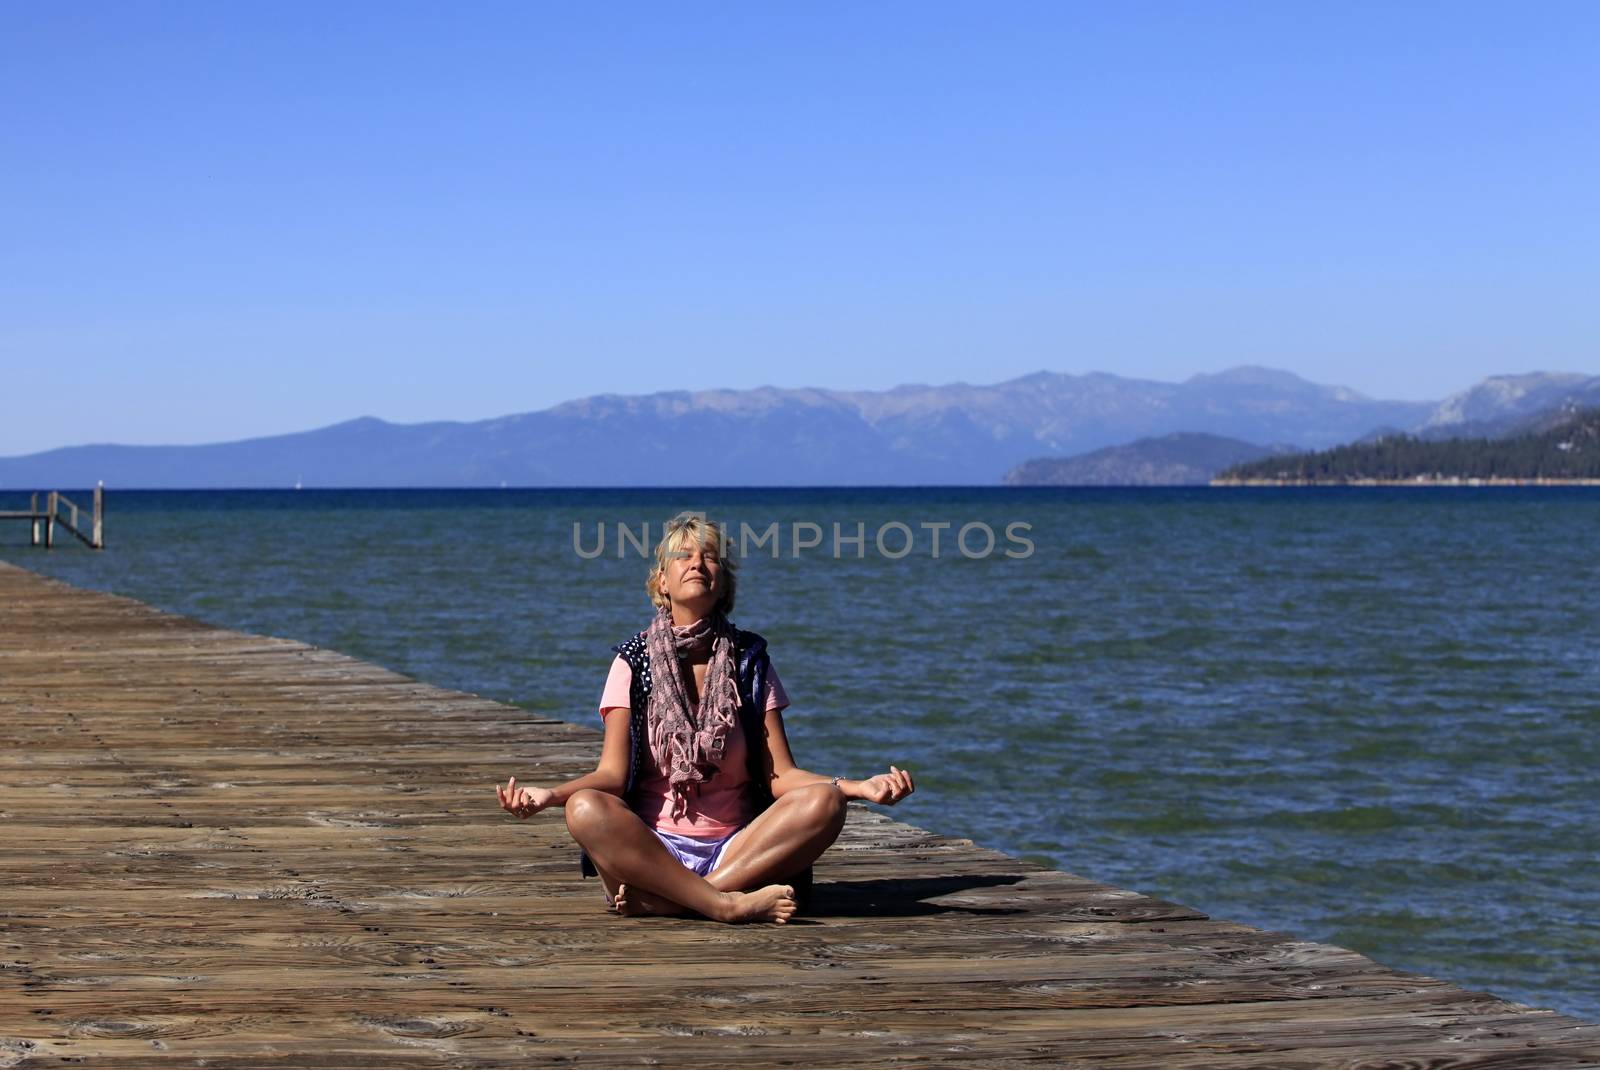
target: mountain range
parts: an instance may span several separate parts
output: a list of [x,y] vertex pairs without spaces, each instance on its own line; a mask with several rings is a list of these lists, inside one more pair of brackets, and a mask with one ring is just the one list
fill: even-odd
[[904,385],[881,391],[776,388],[595,395],[532,412],[479,421],[394,424],[370,416],[311,431],[210,445],[176,446],[84,445],[0,460],[0,489],[80,488],[100,480],[115,488],[490,486],[887,485],[993,485],[1018,464],[1039,457],[1079,454],[1174,432],[1201,432],[1255,443],[1290,443],[1303,448],[1324,448],[1387,429],[1442,435],[1522,419],[1567,401],[1600,396],[1600,377],[1555,373],[1494,377],[1439,403],[1376,400],[1344,388],[1313,383],[1288,372],[1248,366],[1173,383],[1098,373],[1074,375],[1043,371],[995,384]]
[[1482,437],[1493,438],[1517,434],[1530,429],[1556,411],[1585,409],[1600,406],[1600,377],[1573,373],[1533,373],[1491,377],[1471,388],[1446,398],[1421,425],[1411,430],[1423,439]]

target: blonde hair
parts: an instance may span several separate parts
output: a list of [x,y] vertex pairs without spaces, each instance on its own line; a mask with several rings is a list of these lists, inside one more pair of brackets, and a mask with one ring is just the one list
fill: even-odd
[[646,583],[647,592],[653,604],[663,610],[670,608],[670,600],[660,587],[669,557],[680,551],[688,540],[693,539],[707,552],[715,552],[721,566],[719,584],[721,591],[716,610],[728,616],[733,610],[737,585],[736,562],[732,554],[727,552],[728,546],[723,526],[699,513],[685,511],[676,515],[664,525],[663,535],[655,550],[655,565],[649,573]]

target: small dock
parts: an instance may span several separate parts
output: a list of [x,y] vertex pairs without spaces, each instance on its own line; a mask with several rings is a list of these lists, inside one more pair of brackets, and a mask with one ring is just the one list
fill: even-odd
[[819,861],[813,910],[788,927],[728,927],[687,919],[621,919],[603,912],[596,884],[582,881],[558,812],[519,822],[497,809],[492,786],[508,773],[546,783],[592,768],[598,732],[424,683],[327,650],[218,628],[0,565],[0,1067],[262,1067],[734,1066],[1459,1067],[1600,1066],[1600,1026],[1389,969],[1351,951],[1209,918],[1202,912],[1021,861],[855,808],[840,843]]
[[[97,484],[92,493],[92,508],[81,511],[79,505],[58,490],[44,493],[44,504],[41,508],[39,491],[29,495],[29,507],[25,510],[0,510],[0,521],[9,520],[23,521],[30,524],[30,546],[50,549],[55,547],[57,525],[91,549],[104,549],[104,484]],[[84,513],[89,517],[88,531],[79,519]]]

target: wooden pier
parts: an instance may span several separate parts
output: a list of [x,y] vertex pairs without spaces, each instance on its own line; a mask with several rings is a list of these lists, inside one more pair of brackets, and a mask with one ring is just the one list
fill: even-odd
[[45,505],[41,509],[39,492],[31,493],[28,510],[0,510],[0,520],[18,520],[30,523],[30,545],[34,547],[54,548],[57,525],[92,549],[104,549],[103,519],[104,515],[104,484],[97,484],[92,493],[92,509],[88,510],[90,525],[87,533],[80,522],[80,506],[58,490],[45,493]]
[[791,926],[728,927],[687,919],[622,919],[604,913],[595,884],[582,881],[558,812],[520,823],[496,808],[492,785],[512,771],[536,783],[567,777],[593,765],[598,732],[424,683],[302,643],[230,632],[0,565],[0,1067],[291,1067],[690,1066],[1537,1067],[1600,1065],[1600,1027],[1392,970],[1350,951],[1208,918],[1201,912],[1022,862],[856,808],[839,844],[818,863],[814,910]]

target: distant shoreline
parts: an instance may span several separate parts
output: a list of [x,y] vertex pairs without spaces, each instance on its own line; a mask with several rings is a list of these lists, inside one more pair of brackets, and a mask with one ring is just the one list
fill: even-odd
[[1502,477],[1418,477],[1405,479],[1212,479],[1209,485],[1215,487],[1310,486],[1418,487],[1514,487],[1537,486],[1600,486],[1600,478],[1524,478]]

